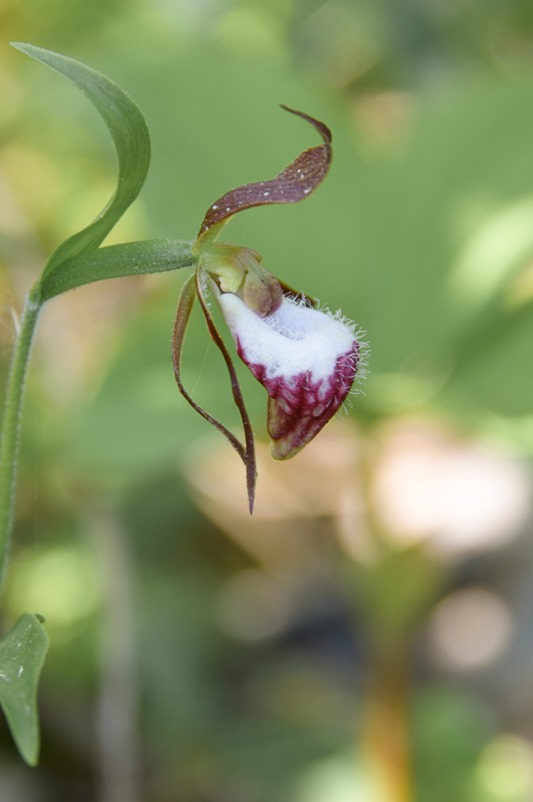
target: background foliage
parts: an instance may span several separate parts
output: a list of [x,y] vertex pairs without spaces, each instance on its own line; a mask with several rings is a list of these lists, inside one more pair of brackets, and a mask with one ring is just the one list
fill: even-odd
[[[104,281],[50,301],[37,340],[27,398],[15,549],[5,605],[5,629],[26,609],[44,614],[51,640],[41,691],[43,753],[38,770],[21,767],[4,728],[2,739],[0,797],[11,800],[146,800],[150,802],[395,801],[521,802],[533,795],[533,698],[531,692],[531,535],[533,207],[533,12],[529,2],[246,1],[174,2],[4,2],[0,9],[0,132],[0,384],[4,378],[20,301],[56,244],[86,224],[107,200],[115,179],[113,151],[103,126],[81,94],[6,46],[11,39],[27,41],[74,56],[110,76],[136,98],[152,135],[153,161],[145,188],[107,243],[151,237],[194,238],[208,204],[232,186],[272,176],[310,143],[310,130],[276,108],[279,101],[324,119],[334,132],[335,164],[321,191],[298,207],[251,210],[228,225],[226,239],[258,249],[273,273],[358,321],[372,345],[370,377],[348,416],[288,465],[260,464],[257,516],[247,519],[243,475],[237,460],[177,396],[169,356],[170,330],[181,274]],[[202,405],[234,424],[224,370],[198,319],[188,337],[186,377]],[[257,433],[264,434],[265,395],[242,373]]]

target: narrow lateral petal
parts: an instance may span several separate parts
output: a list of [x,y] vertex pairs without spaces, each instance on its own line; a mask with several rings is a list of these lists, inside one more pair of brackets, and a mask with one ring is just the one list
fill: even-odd
[[175,377],[178,388],[181,394],[193,408],[197,412],[223,434],[224,434],[246,465],[246,450],[236,437],[219,421],[207,412],[195,402],[184,387],[181,376],[181,357],[186,329],[194,304],[196,293],[195,275],[194,274],[187,279],[182,288],[178,303],[171,344],[172,348],[172,357]]
[[[215,324],[203,291],[201,273],[197,270],[196,279],[197,294],[201,305],[208,330],[213,341],[221,352],[227,367],[231,384],[233,398],[241,418],[245,440],[245,448],[237,441],[239,448],[236,449],[243,460],[246,470],[247,488],[250,514],[253,512],[257,474],[254,434],[242,394],[235,367],[227,348]],[[228,437],[228,430],[219,426],[220,430]],[[233,437],[229,440],[234,446]]]

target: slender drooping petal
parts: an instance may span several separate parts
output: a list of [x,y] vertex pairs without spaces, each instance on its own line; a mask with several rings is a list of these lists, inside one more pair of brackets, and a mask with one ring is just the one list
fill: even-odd
[[254,375],[265,387],[269,395],[268,423],[272,454],[276,459],[286,459],[294,455],[317,434],[341,406],[352,386],[360,364],[360,348],[353,327],[338,317],[309,307],[285,296],[278,310],[266,317],[261,317],[249,309],[237,295],[223,292],[217,299],[236,344],[239,355]]
[[[257,473],[256,469],[255,448],[252,427],[244,403],[240,387],[233,363],[225,345],[213,321],[201,287],[201,278],[198,272],[188,278],[184,284],[180,295],[172,337],[171,345],[175,378],[181,394],[194,409],[225,436],[242,459],[246,468],[249,505],[250,512],[253,511]],[[197,404],[184,387],[181,375],[181,357],[186,330],[196,297],[199,299],[210,335],[224,357],[230,377],[233,397],[241,416],[245,437],[245,446],[217,419]]]

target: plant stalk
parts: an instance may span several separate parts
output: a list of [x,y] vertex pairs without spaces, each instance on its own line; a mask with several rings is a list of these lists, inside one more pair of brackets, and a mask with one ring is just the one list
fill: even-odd
[[25,383],[33,339],[42,304],[40,300],[39,285],[38,283],[27,293],[12,354],[6,390],[5,403],[0,432],[0,593],[2,588],[8,562],[15,501],[15,493],[22,412]]
[[395,654],[380,654],[375,662],[372,672],[372,681],[368,690],[368,700],[363,737],[364,748],[374,787],[380,802],[413,802],[412,771],[412,760],[408,720],[409,716],[408,709],[409,683],[407,657],[401,650]]

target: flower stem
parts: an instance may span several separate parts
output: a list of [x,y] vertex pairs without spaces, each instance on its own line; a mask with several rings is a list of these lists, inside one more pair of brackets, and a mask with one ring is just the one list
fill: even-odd
[[27,295],[22,314],[12,354],[6,392],[5,403],[0,433],[0,592],[4,581],[9,555],[14,506],[20,430],[25,382],[33,338],[42,304],[40,300],[39,284],[37,282]]

